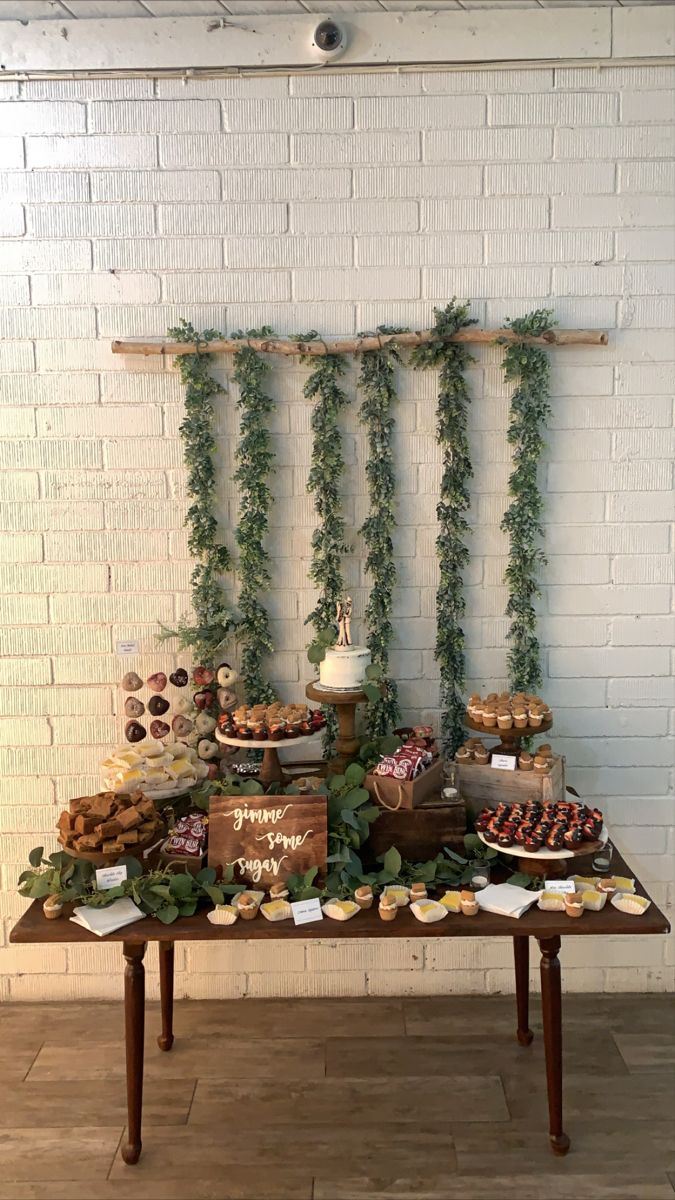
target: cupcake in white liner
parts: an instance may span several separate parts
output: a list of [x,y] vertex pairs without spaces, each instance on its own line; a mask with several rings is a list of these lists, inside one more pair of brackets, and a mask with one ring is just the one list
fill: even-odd
[[343,921],[348,920],[361,911],[359,905],[350,900],[332,899],[323,904],[323,911],[326,916],[334,920]]
[[425,899],[413,901],[409,907],[416,919],[423,923],[434,923],[443,919],[448,915],[448,908],[435,900]]
[[216,905],[212,910],[207,913],[207,918],[213,925],[230,925],[235,923],[239,917],[239,913],[236,907],[231,904],[225,904],[221,905]]
[[614,907],[623,912],[632,915],[643,915],[649,907],[651,902],[647,898],[635,894],[631,894],[620,892],[616,892],[611,897],[611,902]]

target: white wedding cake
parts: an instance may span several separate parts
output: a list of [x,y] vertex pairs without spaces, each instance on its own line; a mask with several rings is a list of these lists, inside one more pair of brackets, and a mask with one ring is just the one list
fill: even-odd
[[360,690],[365,677],[366,669],[371,663],[371,653],[366,647],[350,645],[342,647],[334,647],[327,650],[324,659],[320,664],[319,677],[321,687],[332,690]]

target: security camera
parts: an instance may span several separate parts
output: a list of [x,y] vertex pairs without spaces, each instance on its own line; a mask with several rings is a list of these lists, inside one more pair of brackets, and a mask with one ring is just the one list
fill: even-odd
[[346,50],[347,38],[345,29],[330,17],[321,21],[313,31],[310,47],[314,57],[323,62],[327,62],[337,58]]

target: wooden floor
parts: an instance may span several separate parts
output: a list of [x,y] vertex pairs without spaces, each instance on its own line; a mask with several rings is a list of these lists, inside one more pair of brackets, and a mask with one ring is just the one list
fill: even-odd
[[538,1007],[533,1012],[534,1045],[522,1050],[515,1041],[514,1001],[510,997],[427,999],[187,1002],[177,1004],[175,1049],[165,1055],[156,1048],[157,1011],[148,1008],[144,1148],[139,1166],[126,1168],[119,1153],[125,1118],[121,1006],[104,1004],[5,1005],[0,1012],[0,1200],[118,1200],[454,1200],[674,1200],[675,1191],[675,1015],[672,997],[565,996],[565,1126],[573,1141],[569,1157],[556,1160],[548,1150],[544,1071]]

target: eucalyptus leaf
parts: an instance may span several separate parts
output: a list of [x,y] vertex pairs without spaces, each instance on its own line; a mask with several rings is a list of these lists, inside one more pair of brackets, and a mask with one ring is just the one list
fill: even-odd
[[391,846],[382,859],[384,870],[389,873],[394,877],[398,877],[401,869],[402,861],[401,854],[395,846]]
[[463,866],[466,865],[467,861],[466,857],[460,855],[444,845],[443,849],[448,858],[457,863]]
[[176,905],[170,904],[157,910],[155,914],[156,917],[165,924],[171,924],[179,917],[179,909]]
[[363,767],[359,763],[353,762],[347,766],[345,773],[345,779],[347,784],[351,787],[359,787],[365,778],[366,773]]
[[192,894],[193,882],[192,876],[186,873],[174,873],[169,884],[169,889],[172,896],[178,899],[185,899]]
[[202,884],[213,884],[216,880],[216,871],[214,868],[206,866],[200,870],[195,877],[198,882]]
[[241,783],[241,793],[248,796],[264,794],[264,788],[257,780],[247,779]]
[[40,846],[32,849],[29,853],[28,858],[30,864],[34,869],[40,866],[43,857],[44,847]]

